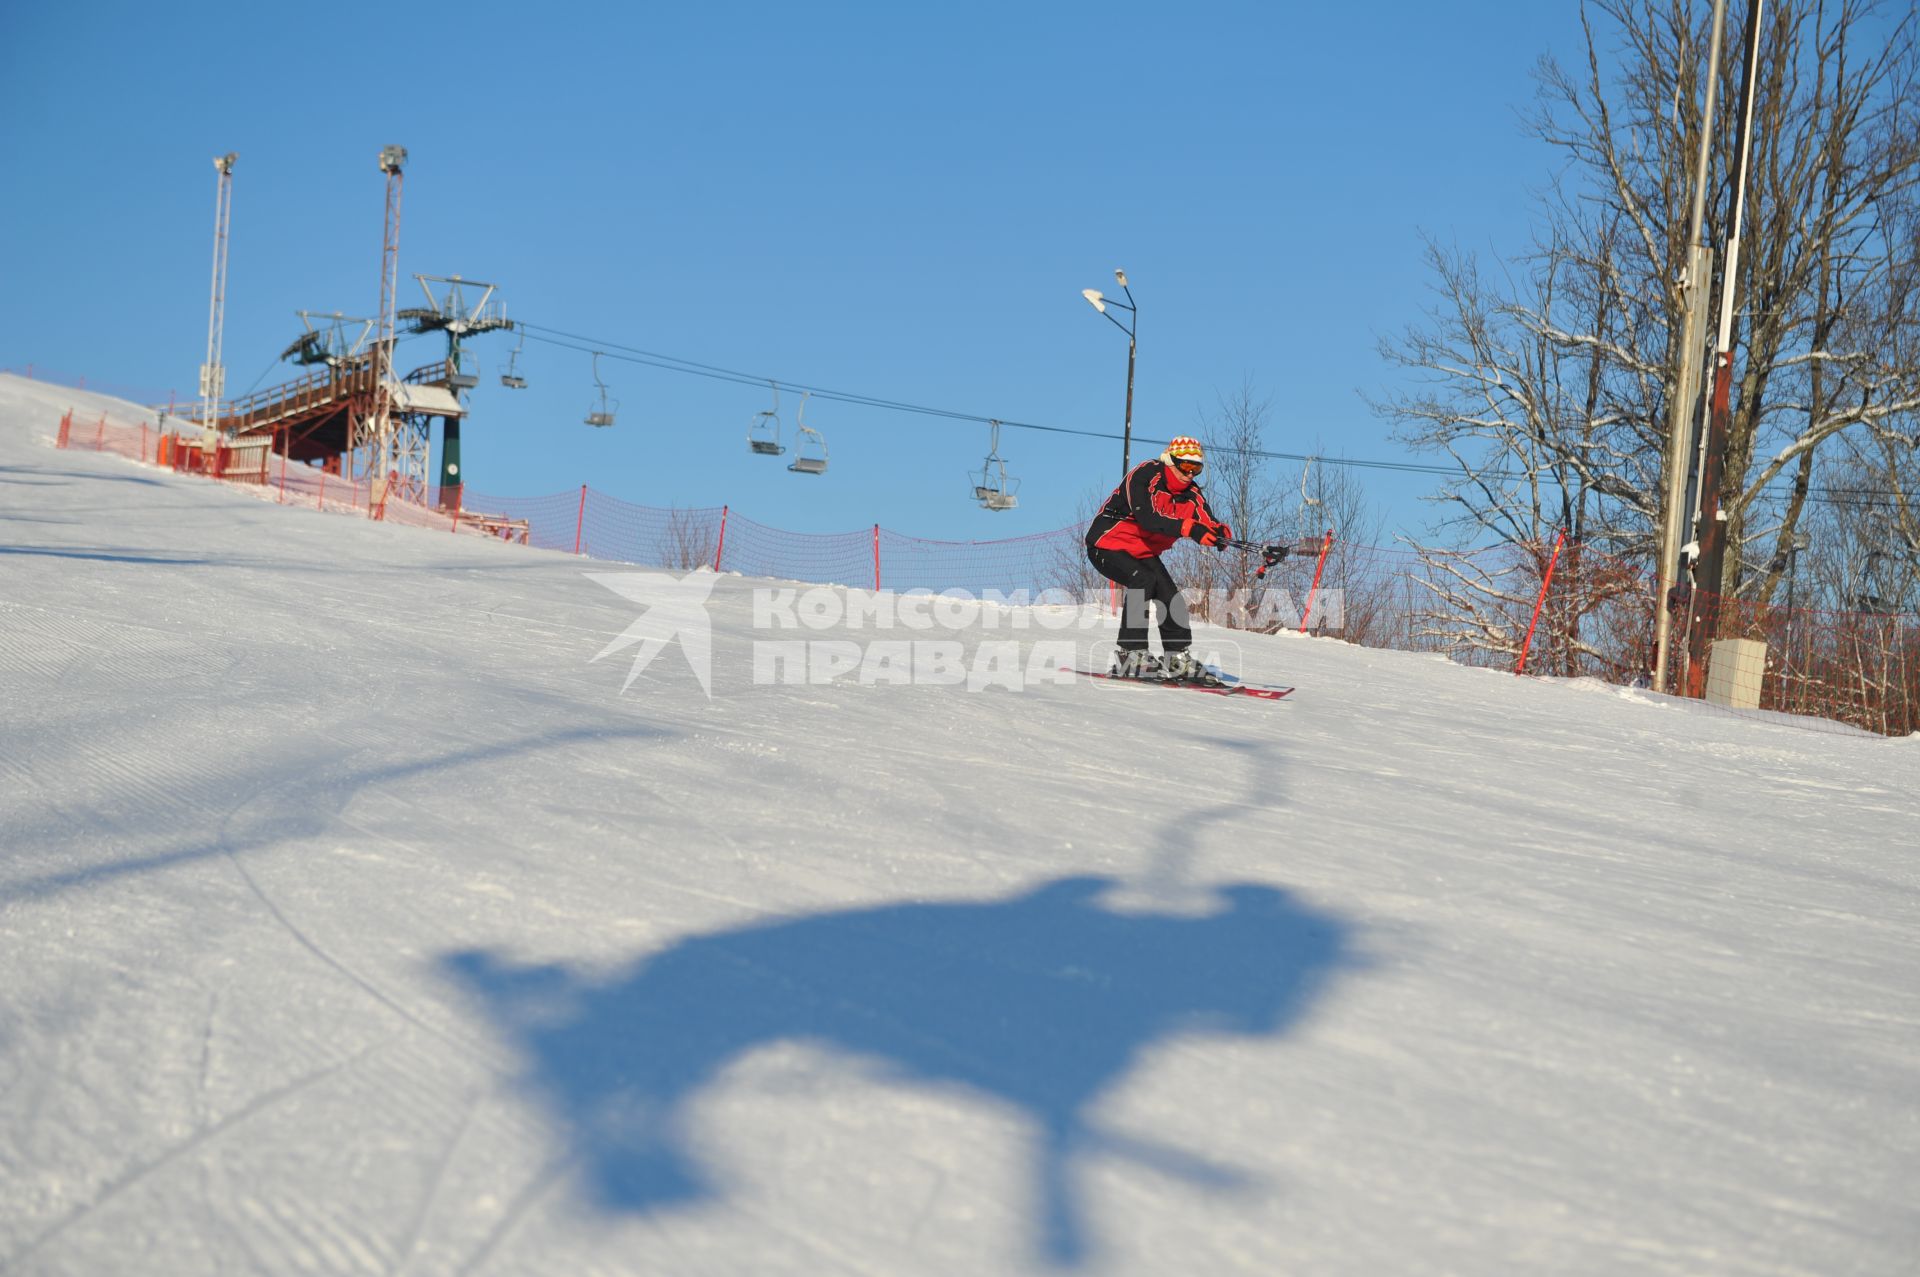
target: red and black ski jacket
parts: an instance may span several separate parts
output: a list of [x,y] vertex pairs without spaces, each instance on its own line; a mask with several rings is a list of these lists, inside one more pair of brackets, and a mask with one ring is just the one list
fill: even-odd
[[1217,530],[1223,526],[1210,510],[1200,486],[1175,468],[1156,458],[1136,466],[1105,502],[1084,537],[1088,548],[1118,550],[1142,559],[1162,554],[1197,526]]

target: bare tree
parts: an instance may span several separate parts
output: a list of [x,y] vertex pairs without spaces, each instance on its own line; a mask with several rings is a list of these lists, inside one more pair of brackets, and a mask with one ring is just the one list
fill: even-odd
[[1084,533],[1110,494],[1107,489],[1091,488],[1083,492],[1076,506],[1077,516],[1074,527],[1061,534],[1050,548],[1049,558],[1042,568],[1045,579],[1041,583],[1042,589],[1067,591],[1076,600],[1094,599],[1107,589],[1108,583],[1091,565],[1082,536],[1073,533]]
[[710,512],[675,508],[669,510],[659,546],[660,566],[684,572],[714,565],[718,533],[717,523]]
[[[1416,389],[1383,396],[1375,406],[1412,446],[1448,455],[1459,473],[1443,490],[1437,551],[1503,543],[1534,559],[1559,528],[1575,541],[1648,565],[1661,513],[1665,420],[1683,366],[1706,355],[1680,348],[1691,161],[1701,137],[1707,10],[1688,0],[1593,0],[1583,6],[1584,66],[1539,63],[1540,98],[1529,131],[1567,161],[1556,182],[1539,197],[1538,242],[1490,278],[1469,255],[1428,246],[1440,301],[1424,323],[1382,346],[1388,362],[1424,377]],[[1901,435],[1920,406],[1920,366],[1907,281],[1914,277],[1915,237],[1888,232],[1920,173],[1920,110],[1914,13],[1876,0],[1778,0],[1768,7],[1755,99],[1749,214],[1734,291],[1738,380],[1720,492],[1731,547],[1723,579],[1705,586],[1769,598],[1807,510],[1821,451],[1843,437]],[[1724,94],[1717,109],[1708,241],[1723,242],[1738,93]],[[1454,581],[1446,603],[1506,608],[1504,587]],[[1723,82],[1740,83],[1738,32],[1723,48]],[[1504,645],[1499,627],[1479,626],[1485,641]]]
[[[1272,409],[1272,399],[1259,393],[1251,379],[1245,377],[1232,391],[1217,391],[1213,410],[1197,410],[1195,431],[1207,448],[1207,468],[1203,486],[1210,508],[1231,526],[1237,539],[1264,540],[1273,524],[1280,500],[1273,462],[1267,454],[1266,428]],[[1255,566],[1241,553],[1181,555],[1186,580],[1193,589],[1212,598],[1223,592],[1245,591],[1252,586]]]

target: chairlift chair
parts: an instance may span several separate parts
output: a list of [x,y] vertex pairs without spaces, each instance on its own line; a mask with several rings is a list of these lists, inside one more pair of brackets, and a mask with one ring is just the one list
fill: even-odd
[[593,375],[599,390],[599,400],[597,410],[591,408],[585,417],[585,423],[591,427],[604,428],[614,426],[618,405],[618,400],[609,401],[607,392],[609,387],[600,378],[598,371],[598,361],[601,353],[596,351],[593,355]]
[[524,344],[524,329],[522,329],[519,342],[510,354],[508,369],[501,374],[500,381],[506,388],[523,389],[527,387],[527,380],[517,373],[517,357]]
[[796,428],[798,435],[795,458],[787,468],[796,473],[817,475],[825,473],[828,467],[828,452],[826,442],[822,434],[804,424],[804,405],[811,392],[806,392],[796,413]]
[[1018,479],[1008,479],[1004,460],[998,455],[1000,421],[990,421],[990,450],[976,479],[973,490],[974,499],[986,510],[1001,511],[1017,507]]
[[1318,534],[1318,523],[1310,524],[1314,509],[1324,505],[1323,500],[1309,494],[1309,477],[1316,458],[1309,455],[1303,466],[1301,481],[1301,505],[1298,515],[1299,539],[1303,542]]
[[752,453],[759,455],[780,456],[787,450],[780,441],[780,420],[778,412],[778,383],[770,381],[774,396],[773,408],[757,413],[750,424],[748,440]]
[[1002,468],[998,487],[989,486],[981,489],[980,504],[989,511],[1002,511],[1015,508],[1018,503],[1016,492],[1018,480],[1008,481]]
[[478,374],[466,370],[460,351],[457,346],[449,356],[446,383],[450,388],[457,390],[474,389],[479,383]]

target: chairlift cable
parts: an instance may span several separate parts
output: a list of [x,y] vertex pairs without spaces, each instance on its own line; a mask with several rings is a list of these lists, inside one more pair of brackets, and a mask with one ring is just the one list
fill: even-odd
[[[997,420],[1002,426],[1045,433],[1104,440],[1121,440],[1120,433],[1037,423],[918,404],[757,375],[516,320],[534,341],[663,370],[745,385],[774,384],[828,401],[963,422],[986,423]],[[1428,463],[1341,457],[1214,445],[1215,452],[1267,460],[1449,478],[1461,475],[1459,468]],[[1912,495],[1891,491],[1848,491],[1828,487],[1809,487],[1808,499],[1831,505],[1861,506]],[[1527,479],[1523,471],[1480,471],[1480,477],[1502,481]],[[1138,443],[1168,442],[1141,437]]]

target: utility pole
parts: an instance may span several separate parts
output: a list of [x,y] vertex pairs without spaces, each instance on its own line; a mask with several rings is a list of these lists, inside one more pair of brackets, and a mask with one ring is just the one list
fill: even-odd
[[223,344],[224,314],[231,205],[232,170],[237,158],[236,152],[213,159],[217,171],[216,212],[208,340],[206,362],[200,367],[199,384],[201,404],[200,419],[203,430],[214,430],[224,389]]
[[1659,552],[1658,592],[1656,598],[1654,690],[1667,691],[1671,650],[1672,611],[1670,602],[1678,574],[1694,410],[1699,398],[1702,349],[1712,271],[1712,250],[1702,242],[1706,190],[1726,0],[1715,0],[1707,61],[1707,75],[1687,240],[1688,257],[1683,278],[1684,312],[1674,393],[1669,406],[1669,435],[1665,465],[1665,488]]
[[1712,402],[1696,510],[1696,538],[1700,547],[1690,599],[1688,691],[1697,695],[1705,677],[1706,660],[1718,628],[1726,548],[1726,519],[1719,500],[1730,430],[1730,394],[1732,363],[1732,333],[1752,133],[1752,120],[1757,87],[1760,28],[1763,0],[1749,0],[1746,35],[1747,45],[1733,190],[1733,208],[1723,265]]

